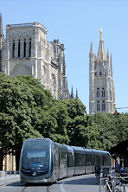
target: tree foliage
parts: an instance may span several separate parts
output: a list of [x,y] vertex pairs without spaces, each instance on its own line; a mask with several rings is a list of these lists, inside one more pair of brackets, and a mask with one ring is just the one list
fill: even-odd
[[7,76],[0,72],[0,148],[4,155],[10,152],[15,153],[17,158],[17,169],[18,167],[19,157],[22,144],[25,139],[32,137],[47,137],[52,139],[57,142],[89,148],[108,150],[115,145],[127,139],[128,135],[128,113],[124,114],[115,115],[111,114],[97,113],[93,115],[86,115],[86,108],[83,104],[79,99],[75,99],[59,101],[54,99],[49,91],[44,89],[43,85],[39,81],[31,76],[19,76],[16,78]]
[[33,137],[48,137],[58,142],[69,143],[69,139],[67,133],[67,121],[68,113],[65,104],[61,102],[54,99],[49,91],[44,89],[43,85],[38,81],[40,80],[35,79],[31,76],[19,76],[16,78],[7,76],[0,72],[0,134],[1,132],[0,139],[0,147],[3,151],[4,155],[10,152],[14,153],[18,156],[17,160],[18,162],[19,155],[23,141],[28,138]]

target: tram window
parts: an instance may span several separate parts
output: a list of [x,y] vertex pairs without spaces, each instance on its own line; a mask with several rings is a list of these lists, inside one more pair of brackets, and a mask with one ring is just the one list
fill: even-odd
[[110,158],[106,156],[106,158],[104,155],[103,160],[103,164],[104,166],[108,165],[112,165],[111,164]]
[[29,142],[25,144],[24,149],[49,149],[49,147],[47,143],[45,142],[46,143],[40,142],[35,142],[31,143],[33,142]]
[[67,166],[69,167],[73,167],[74,166],[73,155],[72,153],[68,153],[67,160]]
[[47,166],[48,168],[49,154],[48,156],[49,152],[48,151],[40,149],[24,149],[23,155],[22,160],[23,158],[23,167],[25,168],[29,168],[35,165],[40,164],[41,166],[46,168]]
[[59,165],[59,161],[57,148],[54,148],[53,156],[52,160],[54,158],[53,164],[54,162],[54,167],[58,167]]
[[91,154],[87,154],[86,157],[86,164],[87,166],[91,166],[92,164],[92,155]]
[[96,163],[99,163],[97,164],[102,165],[102,156],[100,155],[96,155]]
[[[37,158],[38,157],[46,157],[46,151],[40,151],[42,152],[38,151],[36,153]],[[35,153],[32,152],[28,152],[27,155],[28,158],[32,158],[35,157]]]
[[93,165],[95,165],[95,159],[96,159],[95,155],[93,155],[92,164]]
[[75,154],[75,166],[84,166],[85,164],[85,155],[84,154],[76,153]]
[[59,153],[60,157],[60,168],[64,168],[66,165],[66,151],[61,150]]

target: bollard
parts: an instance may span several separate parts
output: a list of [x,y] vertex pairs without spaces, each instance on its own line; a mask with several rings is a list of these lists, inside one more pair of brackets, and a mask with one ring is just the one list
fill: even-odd
[[101,180],[100,178],[99,187],[99,192],[101,192]]

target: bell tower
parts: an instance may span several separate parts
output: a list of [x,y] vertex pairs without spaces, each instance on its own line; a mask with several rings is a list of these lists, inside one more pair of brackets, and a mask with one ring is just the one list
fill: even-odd
[[100,35],[99,46],[97,55],[96,55],[93,53],[92,42],[91,45],[89,56],[89,113],[92,114],[97,113],[95,112],[112,113],[115,111],[115,93],[113,77],[112,62],[112,55],[111,55],[109,60],[109,54],[108,50],[106,55],[104,45],[103,34],[102,29],[100,29]]

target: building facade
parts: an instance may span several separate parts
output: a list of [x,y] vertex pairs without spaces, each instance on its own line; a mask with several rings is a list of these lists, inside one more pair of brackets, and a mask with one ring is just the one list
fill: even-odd
[[113,77],[112,60],[112,54],[109,58],[109,53],[107,50],[107,54],[105,53],[104,42],[102,35],[102,29],[100,29],[100,36],[99,47],[98,51],[97,56],[93,53],[93,47],[91,42],[91,44],[89,56],[89,113],[92,114],[96,113],[97,112],[110,113],[114,113],[115,109],[115,93]]
[[1,65],[2,67],[2,49],[4,40],[3,27],[2,19],[2,15],[0,13],[0,72],[2,70]]
[[[58,39],[51,42],[47,41],[47,29],[41,24],[37,22],[32,23],[14,24],[6,25],[6,38],[1,40],[3,43],[2,49],[1,60],[0,59],[1,65],[1,71],[5,73],[10,76],[16,76],[21,74],[24,75],[31,75],[40,80],[40,82],[44,85],[45,89],[50,90],[54,98],[62,100],[63,99],[68,99],[69,97],[68,87],[66,73],[66,68],[64,50],[64,44],[61,44]],[[1,28],[0,33],[2,34],[2,25],[0,24]],[[2,24],[2,17],[1,22]]]

